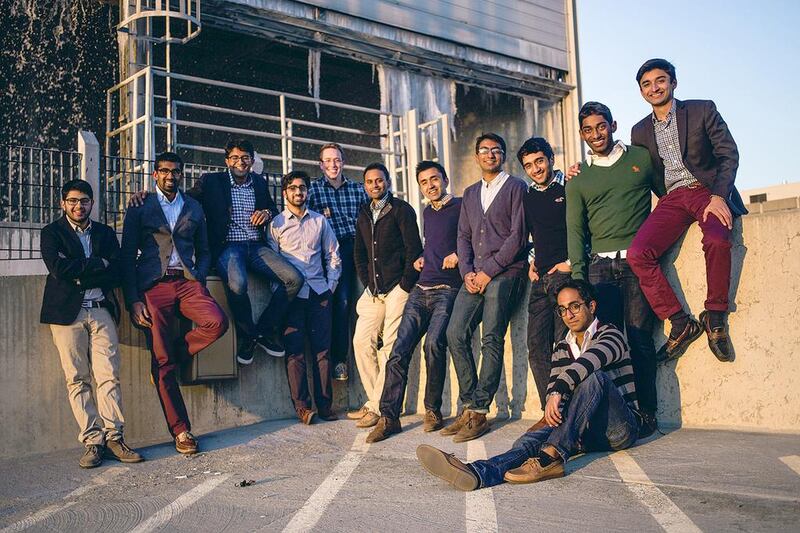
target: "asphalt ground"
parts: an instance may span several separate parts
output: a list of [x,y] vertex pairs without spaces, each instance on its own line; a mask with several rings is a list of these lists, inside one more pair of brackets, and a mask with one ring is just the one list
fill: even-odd
[[[275,421],[199,436],[203,452],[191,457],[178,456],[170,442],[139,448],[148,460],[137,465],[106,461],[98,469],[82,470],[77,464],[81,449],[0,461],[0,533],[12,531],[311,531],[675,531],[800,531],[800,436],[795,435],[680,429],[652,437],[623,452],[585,454],[568,462],[566,477],[530,485],[507,485],[463,493],[425,472],[416,460],[415,448],[426,443],[471,460],[501,453],[532,423],[528,420],[493,422],[493,431],[477,441],[459,444],[437,434],[422,433],[420,416],[403,417],[404,432],[385,441],[367,446],[364,439],[367,433],[348,420],[304,426],[293,420]],[[241,488],[235,484],[247,480],[255,483]]]

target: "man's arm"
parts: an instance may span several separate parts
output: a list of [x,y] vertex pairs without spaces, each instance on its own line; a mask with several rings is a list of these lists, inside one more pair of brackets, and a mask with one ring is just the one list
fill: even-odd
[[592,346],[577,357],[573,362],[561,370],[548,388],[548,393],[554,392],[559,393],[564,400],[568,401],[578,385],[595,371],[600,370],[622,359],[629,350],[627,343],[623,334],[615,328],[609,327],[598,333],[592,341]]
[[[104,227],[102,230],[98,231],[98,241],[95,243],[93,234],[92,239],[93,254],[105,260],[107,264],[100,272],[85,274],[79,278],[82,288],[98,288],[109,289],[120,286],[121,282],[120,276],[119,259],[120,247],[116,235],[113,230]],[[94,249],[96,244],[99,249]]]
[[202,175],[196,180],[195,180],[191,188],[185,191],[186,194],[201,203],[202,206],[204,195],[206,182],[208,174],[207,173]]
[[572,266],[572,278],[577,279],[587,279],[588,273],[586,246],[588,231],[588,225],[586,209],[583,197],[580,191],[579,181],[573,180],[566,185],[566,211],[568,256]]
[[82,253],[80,257],[67,257],[64,252],[54,226],[44,228],[41,232],[40,247],[42,258],[49,272],[56,278],[62,280],[74,280],[88,274],[100,272],[106,267],[100,257],[85,258]]
[[711,143],[714,156],[718,163],[718,170],[711,193],[721,197],[726,200],[733,187],[739,162],[739,156],[737,146],[725,122],[712,101],[706,101],[704,111],[704,127]]
[[354,240],[354,263],[358,277],[361,282],[365,287],[369,287],[368,258],[365,240],[367,237],[362,235],[361,226],[358,222],[365,215],[361,211],[356,222],[356,234]]
[[341,275],[341,261],[338,242],[331,226],[327,219],[322,218],[322,233],[321,244],[325,261],[328,286],[331,293],[335,292],[339,280]]
[[457,243],[457,255],[459,259],[459,271],[463,279],[468,274],[474,273],[474,252],[471,242],[471,227],[469,214],[467,208],[467,195],[465,194],[461,204],[458,222]]
[[404,270],[400,282],[400,286],[404,291],[409,292],[413,289],[414,285],[418,279],[419,273],[414,267],[414,262],[419,258],[422,253],[422,246],[415,212],[411,206],[404,203],[398,214],[399,229],[400,229],[403,242],[404,256]]
[[211,259],[207,231],[207,223],[201,209],[200,223],[198,226],[194,236],[195,260],[195,266],[197,273],[197,280],[204,285],[209,272]]
[[506,270],[509,266],[515,262],[526,245],[527,232],[525,222],[525,216],[522,202],[525,191],[524,186],[510,183],[506,185],[515,185],[511,191],[510,206],[509,206],[511,218],[511,232],[498,251],[489,259],[484,263],[483,272],[492,278]]

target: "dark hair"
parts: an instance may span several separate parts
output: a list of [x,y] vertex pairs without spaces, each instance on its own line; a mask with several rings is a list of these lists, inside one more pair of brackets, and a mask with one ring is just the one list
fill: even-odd
[[309,174],[304,171],[296,170],[298,171],[292,171],[286,174],[282,177],[281,184],[282,191],[285,191],[288,186],[296,179],[302,179],[308,189],[311,181]]
[[523,162],[523,158],[527,155],[534,153],[542,152],[549,160],[555,155],[548,141],[541,137],[531,137],[523,143],[517,153],[517,157],[521,165]]
[[637,84],[639,84],[642,77],[648,72],[652,70],[659,69],[663,70],[670,76],[670,80],[672,81],[676,80],[676,74],[675,67],[667,60],[659,58],[648,59],[637,71],[636,78]]
[[66,200],[69,192],[73,190],[86,194],[91,199],[93,199],[93,191],[89,183],[81,179],[74,179],[64,183],[61,188],[61,197],[62,201]]
[[582,280],[570,279],[559,286],[556,292],[556,297],[562,291],[566,289],[573,289],[577,291],[582,300],[588,304],[589,302],[593,301],[597,302],[596,292],[593,286],[589,282]]
[[579,112],[579,127],[581,126],[584,119],[592,115],[599,115],[606,119],[609,125],[613,122],[613,118],[610,109],[605,105],[599,102],[589,101],[582,106]]
[[245,152],[249,154],[251,158],[255,158],[255,151],[252,143],[245,139],[233,139],[228,142],[225,147],[225,157],[227,158],[233,149],[238,149]]
[[386,180],[391,182],[391,176],[388,170],[384,164],[379,162],[375,162],[366,166],[363,171],[363,177],[365,178],[368,171],[373,170],[380,170],[384,175]]
[[435,161],[428,160],[424,160],[417,163],[415,170],[415,174],[418,181],[419,175],[423,172],[432,168],[437,169],[441,175],[443,179],[448,180],[447,175],[445,170],[443,166]]
[[173,152],[167,151],[156,156],[154,164],[154,168],[157,169],[160,162],[172,162],[178,164],[181,169],[183,168],[183,161],[181,157],[177,154]]
[[322,146],[319,151],[319,158],[321,162],[323,152],[327,149],[337,149],[340,154],[342,160],[344,160],[344,153],[341,146],[337,143],[327,143]]
[[477,153],[481,142],[485,140],[490,140],[494,141],[499,144],[504,153],[506,153],[506,143],[504,139],[500,136],[494,133],[484,133],[476,138],[475,147],[475,153]]

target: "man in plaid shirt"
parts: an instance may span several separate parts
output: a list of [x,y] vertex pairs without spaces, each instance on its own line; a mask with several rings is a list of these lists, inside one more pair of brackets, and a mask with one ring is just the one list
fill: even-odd
[[344,156],[341,146],[335,143],[323,145],[319,153],[320,167],[323,175],[312,183],[308,195],[308,208],[322,214],[327,218],[334,230],[339,244],[342,271],[339,283],[333,296],[333,317],[331,351],[335,380],[348,380],[347,357],[351,341],[351,319],[353,302],[352,295],[356,282],[355,269],[353,259],[353,248],[359,209],[369,200],[361,183],[350,180],[343,175]]

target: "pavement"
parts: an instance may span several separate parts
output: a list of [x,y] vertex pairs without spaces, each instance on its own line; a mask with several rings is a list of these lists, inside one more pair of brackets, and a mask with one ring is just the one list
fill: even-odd
[[[81,470],[77,464],[81,449],[0,461],[0,533],[15,531],[244,531],[557,531],[800,531],[800,436],[794,435],[682,429],[656,435],[623,452],[585,454],[568,462],[566,477],[531,485],[503,485],[464,494],[425,472],[416,460],[415,449],[421,443],[437,446],[466,460],[502,453],[532,422],[528,420],[494,422],[492,431],[479,440],[458,444],[435,433],[423,434],[421,416],[403,417],[404,432],[383,442],[365,445],[366,432],[347,420],[304,426],[293,420],[275,421],[199,436],[203,452],[195,456],[181,457],[168,442],[138,449],[148,458],[144,463],[126,465],[108,460],[97,469]],[[236,483],[253,480],[253,484],[239,488]]]

